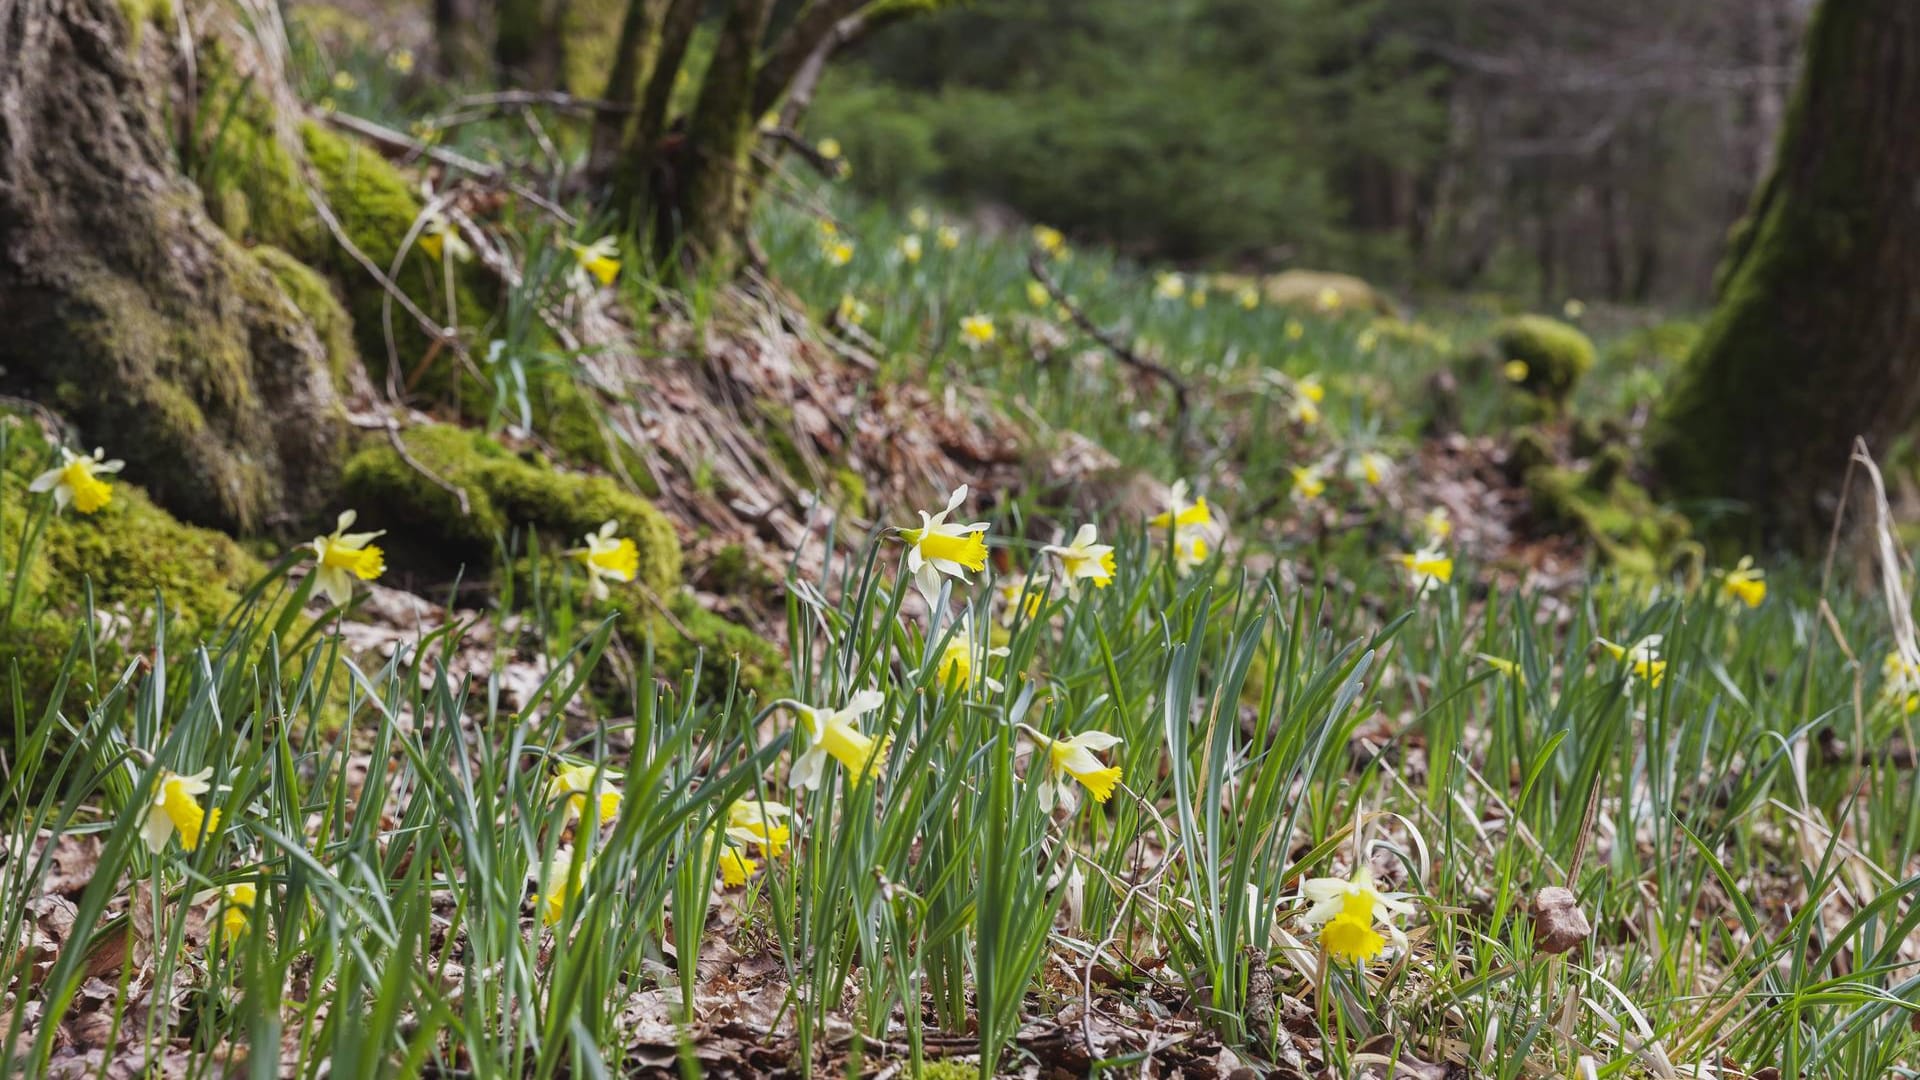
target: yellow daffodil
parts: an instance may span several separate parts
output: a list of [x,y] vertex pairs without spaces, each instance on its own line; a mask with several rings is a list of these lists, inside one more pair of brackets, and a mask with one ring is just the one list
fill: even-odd
[[1236,301],[1243,310],[1253,311],[1260,305],[1260,293],[1253,285],[1243,285],[1236,292]]
[[197,849],[203,836],[211,837],[217,832],[220,821],[220,808],[203,808],[198,798],[210,792],[212,769],[208,768],[189,776],[163,770],[159,772],[152,800],[146,809],[142,824],[142,836],[150,852],[158,854],[165,850],[168,842],[178,832],[182,849],[191,852]]
[[854,248],[852,244],[844,240],[828,242],[822,248],[822,257],[831,267],[840,268],[847,266],[852,260],[854,253]]
[[1584,302],[1576,298],[1568,298],[1563,305],[1563,313],[1568,320],[1578,320],[1585,313],[1586,307]]
[[1342,307],[1343,298],[1339,292],[1331,287],[1323,287],[1316,296],[1316,308],[1323,312],[1336,312]]
[[1756,608],[1765,600],[1767,589],[1764,570],[1756,567],[1751,555],[1742,557],[1733,569],[1717,572],[1722,580],[1721,585],[1724,595],[1746,605],[1749,609]]
[[1010,655],[1006,647],[988,647],[985,641],[976,638],[970,619],[963,618],[944,644],[936,669],[936,681],[942,686],[964,689],[979,688],[996,695],[1004,690],[1004,685],[989,673],[990,661]]
[[1001,608],[1000,622],[1003,626],[1011,628],[1023,617],[1029,621],[1039,617],[1050,592],[1050,577],[1043,575],[1037,575],[1024,578],[1010,578],[1001,580],[996,587]]
[[959,231],[955,227],[942,225],[936,232],[936,243],[943,250],[951,251],[957,249],[961,239]]
[[1188,296],[1188,302],[1193,309],[1201,309],[1205,307],[1209,296],[1207,289],[1203,285],[1193,289]]
[[438,261],[444,257],[462,263],[472,260],[473,252],[454,223],[436,211],[428,214],[417,240],[417,246],[433,260]]
[[842,147],[838,140],[832,137],[820,139],[816,146],[817,151],[821,157],[830,161],[839,159],[842,154]]
[[349,71],[339,70],[334,73],[331,83],[335,90],[348,93],[357,87],[357,79]]
[[1172,272],[1162,271],[1155,274],[1154,294],[1157,299],[1172,301],[1182,299],[1187,291],[1187,284],[1182,276]]
[[1527,362],[1521,359],[1512,359],[1505,362],[1502,369],[1504,377],[1510,382],[1517,384],[1524,383],[1530,375],[1530,368]]
[[783,804],[769,800],[741,799],[730,804],[725,828],[727,839],[735,845],[742,847],[753,846],[769,857],[778,858],[789,844],[791,832],[786,822],[791,816],[792,810]]
[[1114,548],[1110,545],[1097,544],[1097,527],[1089,523],[1081,526],[1067,545],[1047,545],[1042,551],[1059,559],[1067,583],[1071,588],[1083,580],[1090,581],[1098,588],[1104,588],[1111,584],[1115,570]]
[[897,243],[898,250],[902,258],[910,265],[917,265],[923,256],[923,245],[921,237],[915,232],[901,236]]
[[977,312],[964,317],[960,321],[961,341],[970,349],[976,351],[994,341],[996,336],[995,326],[990,316]]
[[1363,866],[1350,878],[1313,878],[1302,883],[1301,895],[1311,905],[1299,920],[1309,928],[1316,929],[1323,949],[1330,960],[1346,963],[1365,963],[1379,956],[1390,942],[1404,950],[1407,941],[1393,919],[1412,914],[1415,909],[1396,894],[1381,894],[1373,884],[1370,873]]
[[1360,480],[1370,486],[1380,486],[1392,472],[1393,466],[1392,458],[1378,451],[1366,451],[1349,459],[1349,475],[1356,480]]
[[596,600],[605,601],[611,596],[609,581],[624,584],[634,581],[638,568],[638,550],[631,538],[616,536],[618,522],[610,519],[596,532],[583,536],[583,547],[569,553],[583,565],[588,574],[590,595]]
[[1323,471],[1318,465],[1302,467],[1292,467],[1290,471],[1293,482],[1291,491],[1295,499],[1302,502],[1312,502],[1320,498],[1325,492],[1327,486]]
[[1355,343],[1357,350],[1362,353],[1370,353],[1377,347],[1380,336],[1378,331],[1370,327],[1363,330],[1356,336]]
[[386,63],[389,69],[400,75],[409,75],[415,68],[415,56],[409,48],[401,47],[390,51],[386,58]]
[[1053,739],[1027,729],[1037,748],[1046,754],[1044,770],[1038,785],[1037,794],[1041,809],[1050,813],[1058,806],[1073,811],[1078,803],[1075,782],[1086,788],[1096,803],[1104,803],[1110,799],[1122,776],[1120,766],[1106,766],[1096,755],[1124,742],[1121,738],[1102,731],[1087,731],[1064,739]]
[[1176,535],[1173,547],[1174,561],[1177,573],[1183,577],[1199,566],[1205,563],[1211,552],[1210,541],[1206,535],[1197,531],[1183,536]]
[[1884,682],[1882,690],[1882,698],[1893,703],[1910,715],[1920,710],[1920,664],[1907,663],[1897,650],[1888,653],[1883,664]]
[[617,817],[623,794],[615,784],[616,774],[600,769],[595,763],[574,764],[560,764],[547,786],[546,797],[549,802],[565,799],[567,821],[582,817],[586,814],[589,798],[594,799],[599,820],[603,824],[611,822]]
[[29,483],[29,491],[36,493],[53,492],[56,508],[63,511],[70,503],[80,514],[93,514],[111,501],[111,485],[100,479],[100,475],[117,473],[125,467],[122,460],[104,460],[104,448],[96,448],[91,455],[77,454],[63,446],[60,450],[61,464],[38,475]]
[[333,533],[314,539],[310,545],[319,563],[314,571],[316,590],[337,606],[344,606],[351,600],[353,579],[373,581],[385,571],[383,550],[370,542],[384,534],[384,530],[358,533],[346,532],[356,522],[357,512],[350,509],[340,513]]
[[1417,596],[1423,596],[1430,588],[1450,582],[1453,569],[1453,559],[1438,548],[1427,548],[1416,552],[1400,555],[1399,559],[1408,574]]
[[549,927],[559,924],[565,916],[568,909],[577,903],[586,878],[594,861],[590,854],[580,853],[577,858],[573,847],[562,846],[555,850],[542,875],[540,888],[534,901],[541,914],[542,924]]
[[226,939],[232,940],[238,937],[248,926],[250,914],[257,900],[257,886],[249,882],[240,882],[227,885],[221,891],[222,913],[222,925]]
[[1184,530],[1212,526],[1214,519],[1205,496],[1197,496],[1191,501],[1186,500],[1190,487],[1185,479],[1175,481],[1171,488],[1169,507],[1149,520],[1149,526],[1160,531],[1171,527],[1177,530]]
[[1660,687],[1668,663],[1660,655],[1663,635],[1655,634],[1644,637],[1630,646],[1624,646],[1601,637],[1595,641],[1616,660],[1626,663],[1634,676],[1644,681],[1652,688]]
[[587,245],[569,241],[568,247],[575,259],[575,265],[571,273],[573,287],[582,294],[594,291],[596,281],[599,287],[611,286],[620,270],[617,239],[609,234]]
[[1046,308],[1051,301],[1051,297],[1045,286],[1037,280],[1029,280],[1024,287],[1029,304],[1036,308]]
[[839,231],[837,223],[829,218],[821,218],[816,221],[816,227],[822,239],[830,239],[838,236]]
[[1058,229],[1045,225],[1035,225],[1032,230],[1032,239],[1036,246],[1047,255],[1055,255],[1061,252],[1065,246],[1065,237]]
[[745,884],[758,869],[758,861],[749,856],[744,850],[730,844],[723,844],[719,855],[719,865],[723,886],[729,888],[736,888]]
[[1299,320],[1290,318],[1284,323],[1283,333],[1286,339],[1291,342],[1298,342],[1304,337],[1305,327]]
[[1517,682],[1524,683],[1524,675],[1518,662],[1486,653],[1477,653],[1476,658],[1500,674]]
[[1446,507],[1440,506],[1429,510],[1422,520],[1422,528],[1428,538],[1432,541],[1444,540],[1450,536],[1453,530],[1450,514]]
[[1325,390],[1324,385],[1317,374],[1309,374],[1295,379],[1293,383],[1296,395],[1317,405],[1323,402],[1325,397]]
[[910,225],[914,230],[924,232],[932,225],[932,219],[930,214],[924,207],[916,206],[908,212],[908,220]]
[[987,556],[985,533],[990,524],[984,521],[967,524],[950,523],[946,520],[967,498],[970,489],[962,484],[952,492],[944,509],[934,515],[920,511],[922,522],[920,528],[902,528],[899,535],[909,545],[905,559],[906,569],[913,575],[917,586],[931,604],[939,595],[941,575],[950,576],[962,582],[967,581],[967,573],[984,570]]
[[836,310],[836,318],[841,324],[857,327],[863,325],[869,316],[870,312],[869,305],[855,297],[850,293],[844,293]]
[[838,761],[857,780],[878,776],[884,763],[891,739],[877,739],[860,731],[855,721],[885,705],[885,694],[875,689],[855,692],[844,708],[835,710],[796,704],[795,708],[809,737],[810,747],[794,761],[789,777],[789,785],[798,790],[815,790],[822,782],[828,757]]

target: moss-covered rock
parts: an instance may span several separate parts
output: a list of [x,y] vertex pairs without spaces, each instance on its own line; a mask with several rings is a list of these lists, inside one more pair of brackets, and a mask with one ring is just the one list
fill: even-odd
[[465,491],[470,511],[462,515],[455,496],[410,464],[386,441],[373,442],[350,457],[342,478],[343,500],[359,510],[363,524],[390,529],[386,541],[389,558],[396,566],[438,570],[491,568],[499,551],[496,540],[517,528],[532,528],[546,535],[543,542],[576,547],[583,536],[609,519],[617,522],[620,533],[634,540],[641,556],[637,580],[660,596],[668,596],[680,580],[681,550],[671,524],[643,497],[625,490],[610,478],[561,471],[549,463],[526,459],[482,434],[446,425],[431,424],[414,427],[402,436],[410,457],[439,478]]
[[344,391],[349,370],[359,361],[353,335],[353,323],[327,279],[281,249],[261,244],[252,250],[253,256],[276,278],[287,297],[312,328],[322,344],[337,388]]
[[1361,278],[1347,274],[1307,270],[1289,270],[1263,279],[1261,289],[1270,304],[1330,312],[1359,312],[1376,315],[1393,315],[1393,306],[1386,297]]
[[1494,327],[1492,347],[1501,364],[1516,362],[1525,363],[1526,369],[1517,382],[1538,397],[1554,403],[1564,402],[1584,374],[1593,366],[1595,356],[1593,344],[1584,333],[1569,324],[1541,315],[1522,315],[1503,320]]
[[1626,448],[1618,447],[1595,457],[1586,469],[1545,464],[1528,469],[1524,478],[1536,519],[1547,526],[1576,529],[1591,539],[1608,561],[1626,572],[1650,577],[1699,561],[1702,553],[1686,517],[1655,502],[1647,490],[1628,477]]

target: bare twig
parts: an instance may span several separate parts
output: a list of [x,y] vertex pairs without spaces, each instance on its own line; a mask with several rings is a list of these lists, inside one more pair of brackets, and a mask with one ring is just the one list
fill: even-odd
[[1076,303],[1072,302],[1048,272],[1044,253],[1030,251],[1028,263],[1031,272],[1045,289],[1053,301],[1066,311],[1075,324],[1124,364],[1166,382],[1175,394],[1177,445],[1184,445],[1188,421],[1190,388],[1182,377],[1167,367],[1141,355],[1110,332],[1096,324]]
[[323,115],[328,124],[353,133],[379,146],[426,157],[446,166],[483,179],[494,180],[502,178],[503,170],[474,160],[452,150],[431,145],[373,121],[338,111],[330,111]]
[[385,431],[394,449],[403,462],[423,477],[453,496],[458,504],[462,515],[467,516],[471,514],[469,498],[463,488],[440,476],[413,456],[399,435],[401,426],[398,420],[389,414],[375,419],[354,418],[351,422],[356,426],[363,428],[378,428]]
[[464,96],[453,103],[454,109],[501,109],[546,107],[564,111],[582,113],[628,114],[634,111],[631,105],[594,98],[583,98],[557,91],[536,91],[514,90]]

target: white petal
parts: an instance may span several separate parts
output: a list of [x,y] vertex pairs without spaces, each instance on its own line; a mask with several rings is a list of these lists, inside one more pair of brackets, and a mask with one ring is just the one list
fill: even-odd
[[946,512],[951,512],[958,508],[966,499],[969,493],[969,485],[963,484],[953,490],[946,506]]
[[816,790],[822,779],[826,757],[826,753],[823,747],[815,746],[795,760],[789,775],[789,786],[797,790]]
[[123,470],[125,466],[125,462],[119,459],[115,459],[98,464],[93,471],[97,473],[117,473]]
[[357,511],[353,509],[342,510],[337,519],[336,533],[343,533],[352,526],[357,518]]
[[842,715],[856,718],[882,707],[886,700],[886,694],[876,689],[871,688],[859,691],[852,695]]
[[1076,533],[1071,543],[1072,548],[1087,548],[1094,544],[1097,538],[1097,529],[1092,523],[1082,525]]
[[173,823],[167,815],[150,809],[142,826],[143,838],[150,852],[157,855],[163,852],[174,831]]
[[52,489],[59,483],[64,467],[56,467],[40,474],[29,485],[28,491],[42,493]]
[[1103,731],[1093,730],[1074,736],[1070,741],[1079,746],[1091,751],[1103,751],[1124,743],[1122,738]]

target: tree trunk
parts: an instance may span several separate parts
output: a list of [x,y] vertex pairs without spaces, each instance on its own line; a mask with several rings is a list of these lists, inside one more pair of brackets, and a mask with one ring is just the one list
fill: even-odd
[[128,475],[181,517],[237,531],[306,517],[327,500],[345,441],[345,423],[323,345],[267,264],[233,242],[209,219],[196,188],[179,175],[161,120],[166,84],[171,33],[127,24],[144,6],[111,0],[0,0],[0,328],[0,389],[44,402],[77,424],[87,447],[97,444],[129,462]]
[[1665,481],[1677,494],[1737,498],[1762,536],[1809,546],[1817,542],[1830,516],[1851,440],[1859,434],[1880,450],[1909,429],[1920,411],[1920,197],[1920,140],[1913,137],[1920,112],[1920,6],[1909,0],[1824,0],[1809,30],[1805,67],[1781,136],[1775,167],[1737,233],[1719,275],[1721,301],[1660,416],[1653,450]]
[[460,82],[476,82],[482,80],[490,70],[491,13],[483,0],[434,0],[433,8],[435,27],[435,70],[443,78]]
[[734,0],[723,23],[686,131],[678,194],[679,238],[688,254],[724,271],[738,263],[751,204],[751,151],[756,133],[757,114],[753,113],[753,77],[758,45],[772,10],[773,0]]

